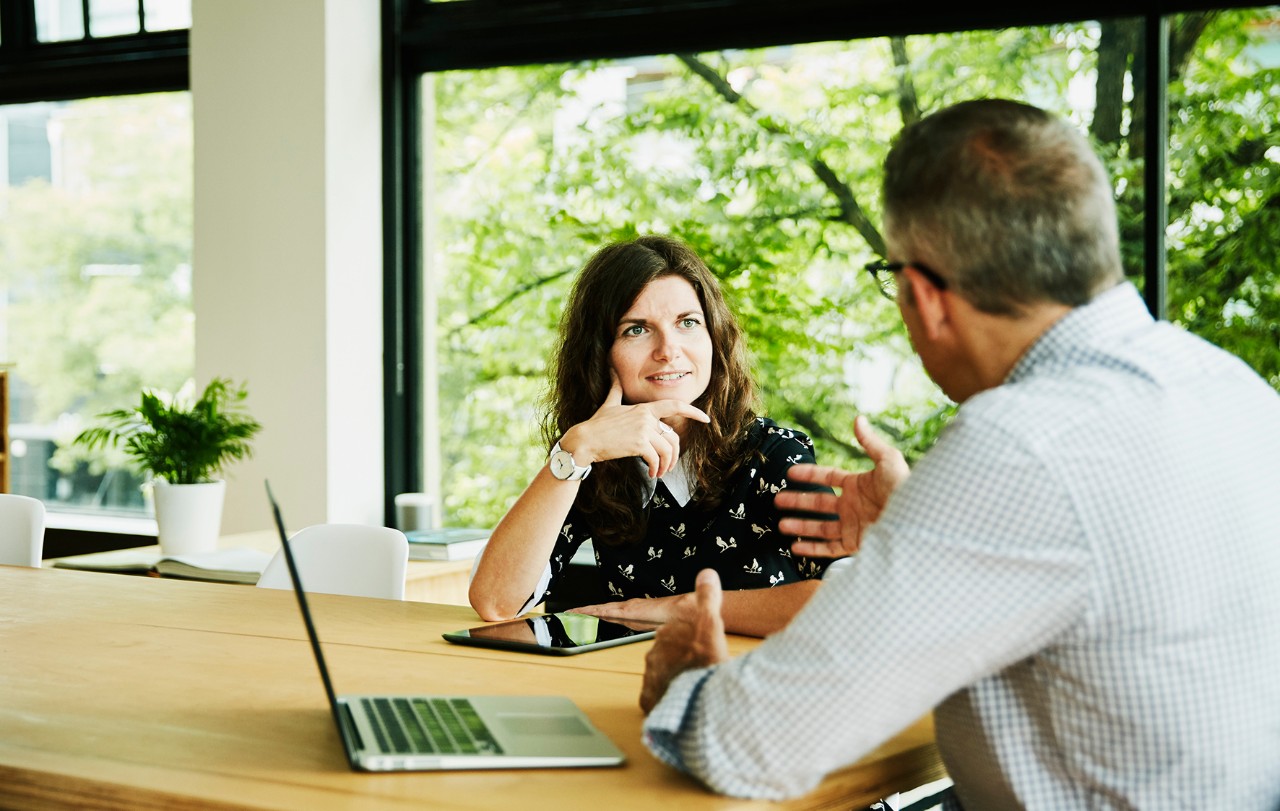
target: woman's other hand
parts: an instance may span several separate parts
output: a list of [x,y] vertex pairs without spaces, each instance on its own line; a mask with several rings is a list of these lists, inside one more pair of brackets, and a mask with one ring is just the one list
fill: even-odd
[[683,604],[693,602],[694,593],[683,594],[652,598],[640,598],[585,606],[569,609],[573,613],[586,614],[608,619],[635,620],[658,623],[665,623],[677,614]]

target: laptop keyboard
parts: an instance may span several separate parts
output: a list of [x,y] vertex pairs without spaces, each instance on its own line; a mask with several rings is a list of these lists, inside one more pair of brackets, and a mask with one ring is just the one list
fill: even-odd
[[501,754],[502,750],[467,699],[423,698],[365,698],[360,700],[373,725],[379,747],[383,752],[413,754]]

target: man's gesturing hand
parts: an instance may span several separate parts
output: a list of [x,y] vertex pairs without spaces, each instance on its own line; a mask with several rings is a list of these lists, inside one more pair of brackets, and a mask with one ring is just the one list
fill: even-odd
[[674,617],[657,631],[654,645],[646,656],[646,666],[639,704],[647,715],[665,693],[672,680],[686,670],[716,664],[729,658],[721,611],[722,594],[719,576],[713,569],[703,569],[697,576],[695,601],[681,603]]
[[855,473],[831,467],[812,465],[794,465],[786,474],[789,480],[829,486],[836,490],[838,494],[783,490],[774,499],[779,509],[834,514],[834,519],[782,518],[778,529],[785,534],[800,537],[791,547],[794,554],[812,557],[838,557],[855,553],[860,546],[864,531],[878,518],[893,491],[908,478],[910,471],[902,454],[871,428],[865,417],[855,418],[855,436],[875,465],[871,471]]

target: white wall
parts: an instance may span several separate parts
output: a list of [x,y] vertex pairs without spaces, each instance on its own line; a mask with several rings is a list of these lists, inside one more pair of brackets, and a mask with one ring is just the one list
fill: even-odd
[[250,412],[264,425],[252,459],[230,467],[223,533],[269,528],[271,522],[262,482],[269,478],[291,529],[322,522],[382,523],[383,483],[381,169],[379,62],[379,4],[374,0],[194,0],[191,33],[191,72],[195,150],[193,299],[196,319],[196,374],[199,385],[217,375],[248,383]]

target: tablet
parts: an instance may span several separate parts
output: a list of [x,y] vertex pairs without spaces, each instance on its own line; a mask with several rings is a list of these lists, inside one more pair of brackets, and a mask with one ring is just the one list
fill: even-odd
[[560,612],[495,623],[442,634],[446,640],[454,643],[554,655],[569,655],[649,639],[656,633],[659,623],[630,620],[608,619],[569,612]]

